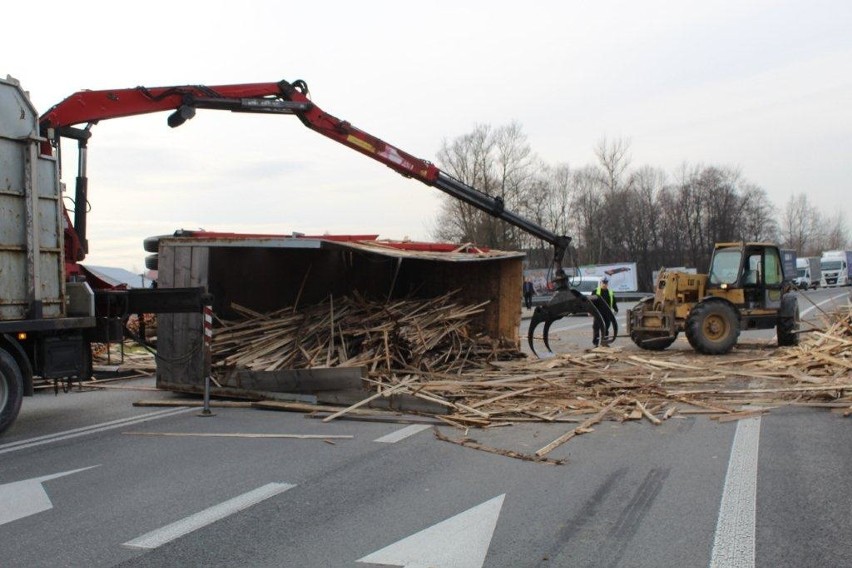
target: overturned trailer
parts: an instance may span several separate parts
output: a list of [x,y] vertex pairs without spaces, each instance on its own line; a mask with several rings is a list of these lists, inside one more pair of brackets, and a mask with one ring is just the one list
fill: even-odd
[[[159,288],[204,287],[213,297],[212,312],[225,320],[234,315],[234,304],[262,314],[289,306],[304,307],[356,293],[372,299],[434,298],[455,290],[459,303],[474,304],[488,302],[471,323],[476,331],[519,347],[520,299],[523,253],[444,244],[378,240],[375,235],[333,236],[257,236],[214,233],[195,233],[188,236],[162,237],[158,239],[157,267]],[[212,325],[209,314],[166,314],[158,317],[157,386],[171,391],[202,393],[205,377],[212,375],[209,335]],[[234,369],[216,379],[221,394],[250,391],[299,390],[300,379],[310,375],[314,384],[324,383],[329,390],[361,386],[357,368],[308,373],[302,370],[260,372]]]

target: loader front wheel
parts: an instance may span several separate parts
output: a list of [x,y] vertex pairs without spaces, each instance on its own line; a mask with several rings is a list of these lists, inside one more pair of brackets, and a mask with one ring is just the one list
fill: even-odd
[[677,337],[677,333],[673,336],[668,335],[659,336],[652,333],[632,331],[630,335],[634,343],[639,347],[646,350],[655,351],[660,351],[664,350],[673,344]]
[[797,299],[792,295],[785,295],[782,300],[778,321],[776,328],[777,341],[779,346],[794,346],[799,344],[799,334],[797,332],[800,325],[800,316]]
[[737,313],[732,306],[719,300],[700,303],[693,308],[687,320],[686,327],[686,335],[691,346],[700,353],[714,355],[728,353],[736,343],[740,332]]

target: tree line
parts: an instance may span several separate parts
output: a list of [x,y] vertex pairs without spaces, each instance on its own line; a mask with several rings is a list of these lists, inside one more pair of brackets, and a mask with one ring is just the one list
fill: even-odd
[[[769,241],[797,251],[800,256],[818,256],[822,250],[846,248],[851,240],[842,210],[828,217],[811,205],[805,193],[793,195],[780,213],[762,188],[748,181],[736,167],[682,164],[674,173],[649,165],[631,166],[630,141],[601,139],[594,148],[595,163],[572,169],[568,164],[549,165],[535,155],[520,124],[514,122],[498,127],[477,124],[470,132],[443,142],[437,157],[442,170],[490,196],[503,198],[506,208],[556,233],[573,237],[568,265],[603,264],[636,261],[640,290],[651,290],[652,272],[662,267],[693,267],[706,272],[714,242]],[[552,247],[523,231],[458,200],[445,195],[432,235],[436,239],[457,242],[469,242],[498,249],[527,251],[528,268],[548,267],[552,259]]]

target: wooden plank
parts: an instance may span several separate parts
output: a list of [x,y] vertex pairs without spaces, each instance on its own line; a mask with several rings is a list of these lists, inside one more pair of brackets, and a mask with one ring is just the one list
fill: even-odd
[[647,408],[638,400],[636,400],[635,403],[641,414],[651,422],[655,425],[659,425],[662,424],[662,421],[649,412]]
[[[367,407],[402,412],[409,412],[424,413],[434,415],[448,414],[454,407],[449,403],[423,397],[421,393],[410,394],[406,393],[398,393],[369,401]],[[363,399],[371,391],[361,390],[318,392],[316,398],[318,403],[349,406]]]
[[[329,412],[333,413],[339,411],[339,407],[323,405],[318,405],[295,402],[290,402],[267,400],[255,401],[251,403],[251,407],[260,409],[311,413],[314,412]],[[350,409],[347,414],[360,415],[388,415],[388,413],[380,410],[360,409]]]
[[344,414],[360,407],[378,398],[387,396],[404,388],[415,381],[417,377],[411,377],[382,392],[379,392],[358,402],[323,419],[323,422],[328,422]]
[[757,417],[766,413],[770,409],[759,409],[755,410],[748,410],[720,416],[716,417],[711,417],[721,423]]
[[590,427],[599,422],[618,404],[622,401],[623,397],[618,396],[599,412],[595,415],[588,419],[572,430],[554,440],[534,453],[538,457],[543,457],[572,438],[580,434],[588,432]]
[[[178,382],[178,375],[176,366],[173,362],[175,358],[175,345],[174,341],[175,319],[175,314],[157,314],[157,351],[161,358],[157,365],[156,374],[156,385],[161,387],[163,383]],[[174,247],[161,244],[158,256],[158,286],[164,288],[174,288]]]
[[[133,402],[133,406],[140,407],[202,407],[204,404],[203,400],[193,399],[159,399],[157,400],[141,400]],[[252,401],[238,401],[210,400],[208,404],[212,407],[229,408],[252,408]]]
[[280,434],[258,433],[222,433],[200,432],[152,432],[130,431],[121,433],[126,435],[145,436],[180,437],[217,437],[238,438],[261,439],[279,438],[284,439],[354,439],[353,435],[322,435],[300,434]]
[[538,387],[529,387],[524,389],[516,391],[511,391],[491,398],[470,405],[471,408],[477,408],[484,405],[491,404],[497,401],[504,400],[511,397],[517,396],[534,391]]

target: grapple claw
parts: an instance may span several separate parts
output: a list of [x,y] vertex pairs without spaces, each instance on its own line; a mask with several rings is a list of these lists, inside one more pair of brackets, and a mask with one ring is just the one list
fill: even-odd
[[587,312],[597,314],[597,318],[601,318],[600,313],[595,309],[590,300],[574,289],[567,289],[557,292],[547,305],[536,307],[530,322],[528,332],[528,343],[533,354],[538,355],[534,347],[534,333],[537,326],[543,322],[545,325],[543,329],[543,341],[548,350],[552,352],[549,342],[549,332],[553,323],[570,314]]
[[553,319],[553,320],[546,321],[543,330],[543,341],[548,351],[552,353],[552,349],[549,344],[549,331],[552,323],[557,320]]
[[545,320],[542,314],[543,307],[539,306],[534,310],[528,329],[528,342],[530,349],[534,355],[539,356],[535,350],[533,341],[535,328],[539,325],[538,324]]

